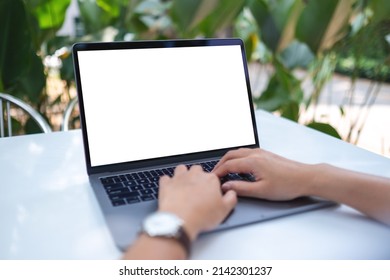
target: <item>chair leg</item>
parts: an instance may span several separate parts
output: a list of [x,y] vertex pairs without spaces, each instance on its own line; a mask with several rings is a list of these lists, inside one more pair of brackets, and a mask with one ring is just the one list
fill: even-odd
[[12,130],[11,115],[10,106],[10,102],[7,102],[6,105],[7,108],[6,109],[7,114],[8,128],[8,135],[9,137],[12,136]]
[[4,120],[3,105],[3,101],[0,97],[0,137],[4,137]]

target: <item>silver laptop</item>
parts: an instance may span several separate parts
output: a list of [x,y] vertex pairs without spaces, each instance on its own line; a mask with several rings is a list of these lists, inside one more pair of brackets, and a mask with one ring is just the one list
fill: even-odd
[[[256,148],[259,144],[243,42],[239,39],[198,39],[192,40],[145,41],[104,43],[78,43],[73,46],[73,55],[79,102],[87,171],[92,186],[117,246],[123,250],[137,237],[142,219],[157,208],[158,188],[158,178],[164,174],[171,174],[177,164],[201,164],[205,170],[210,171],[219,159],[229,150],[243,147]],[[285,202],[274,202],[244,198],[240,198],[237,207],[216,230],[220,230],[275,218],[330,205],[330,203],[310,198],[303,198]],[[250,176],[230,174],[228,179],[251,180]]]

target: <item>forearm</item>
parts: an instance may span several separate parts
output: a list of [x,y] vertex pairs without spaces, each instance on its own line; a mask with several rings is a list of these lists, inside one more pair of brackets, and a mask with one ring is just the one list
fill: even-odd
[[377,220],[390,225],[390,179],[351,171],[324,164],[310,166],[311,179],[305,190],[305,195],[317,196],[351,206],[361,212]]
[[143,233],[133,245],[129,247],[123,256],[123,259],[145,259],[143,260],[152,259],[183,259],[187,258],[185,249],[182,245],[175,240],[166,238],[149,237]]

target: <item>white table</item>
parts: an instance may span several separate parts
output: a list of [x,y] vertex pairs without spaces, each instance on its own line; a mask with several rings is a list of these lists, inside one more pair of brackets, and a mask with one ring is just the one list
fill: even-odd
[[[115,246],[87,178],[82,144],[81,131],[76,131],[13,137],[0,139],[0,259],[114,259],[120,257],[121,253]],[[390,228],[365,217],[349,207],[339,206],[304,213],[202,236],[193,246],[192,258],[197,259],[390,259]],[[354,170],[390,177],[390,159],[369,152],[294,123],[261,111],[256,112],[261,147],[289,158],[309,163],[325,162]]]

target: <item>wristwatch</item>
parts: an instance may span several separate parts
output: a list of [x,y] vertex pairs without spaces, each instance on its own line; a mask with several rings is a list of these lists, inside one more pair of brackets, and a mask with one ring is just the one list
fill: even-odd
[[173,239],[179,242],[184,248],[188,256],[190,253],[190,240],[188,235],[185,231],[183,227],[184,221],[172,213],[159,211],[150,215],[145,219],[143,223],[141,232],[146,234],[151,237],[160,237]]

